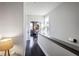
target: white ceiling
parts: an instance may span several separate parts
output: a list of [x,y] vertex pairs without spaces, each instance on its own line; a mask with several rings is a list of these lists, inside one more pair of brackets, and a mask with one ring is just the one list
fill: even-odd
[[62,3],[60,2],[25,2],[24,5],[24,9],[26,14],[29,15],[45,15],[52,10],[54,10],[54,8],[55,8],[60,4]]

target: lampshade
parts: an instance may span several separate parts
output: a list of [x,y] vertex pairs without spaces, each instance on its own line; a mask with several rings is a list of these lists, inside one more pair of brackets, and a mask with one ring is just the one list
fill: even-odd
[[13,47],[13,43],[11,38],[2,38],[4,39],[0,40],[0,51],[8,50],[12,48]]
[[2,39],[2,35],[0,35],[0,39]]

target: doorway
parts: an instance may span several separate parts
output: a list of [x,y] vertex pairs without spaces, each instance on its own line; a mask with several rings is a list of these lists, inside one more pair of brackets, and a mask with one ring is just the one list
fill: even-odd
[[39,26],[39,22],[35,21],[31,21],[30,24],[30,30],[29,28],[30,34],[29,32],[30,36],[30,41],[37,43],[38,38]]
[[[38,33],[40,29],[40,23],[37,21],[30,21],[29,32],[29,41],[28,39],[26,46],[27,44],[26,49],[26,54],[24,55],[29,56],[45,56],[45,55],[42,51],[38,44]],[[36,32],[36,34],[33,34],[32,31]],[[34,37],[33,38],[33,36],[34,36]]]

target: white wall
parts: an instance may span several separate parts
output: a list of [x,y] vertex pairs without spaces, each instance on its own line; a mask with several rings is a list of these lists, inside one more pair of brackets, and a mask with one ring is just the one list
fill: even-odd
[[[50,34],[51,36],[56,38],[59,39],[63,40],[64,41],[68,41],[69,38],[74,38],[78,40],[79,42],[79,25],[78,27],[79,23],[79,3],[77,2],[65,2],[67,3],[63,3],[56,8],[55,8],[53,12],[52,10],[49,14],[49,21],[50,19],[49,23],[50,21],[50,26],[49,31],[50,29]],[[77,44],[79,45],[78,42]],[[75,43],[74,42],[74,44],[75,44]]]
[[22,55],[24,55],[24,51],[25,47],[24,46],[23,33],[23,3],[19,2],[0,2],[0,35],[2,35],[2,37],[15,37],[13,39],[15,46],[13,47],[16,47],[12,50],[19,54]]
[[[45,16],[49,15],[47,16],[49,16],[49,36],[52,38],[54,38],[67,42],[67,43],[62,42],[62,43],[67,45],[73,48],[74,49],[79,50],[79,25],[78,27],[79,23],[79,3],[77,2],[67,2],[63,3],[54,9],[55,10],[49,11],[51,12]],[[54,44],[54,43],[47,39],[39,35],[39,40],[38,41],[40,46],[45,53],[47,55],[74,55],[72,53],[66,51],[66,50],[60,47],[57,47],[59,46]],[[78,40],[78,43],[74,43],[68,40],[70,38],[74,38]],[[65,54],[66,52],[68,53],[66,54]],[[62,50],[62,54],[61,52]],[[70,45],[71,44],[73,45]]]

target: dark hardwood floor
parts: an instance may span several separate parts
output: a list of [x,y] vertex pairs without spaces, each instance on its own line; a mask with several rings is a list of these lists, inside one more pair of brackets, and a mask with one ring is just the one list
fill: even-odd
[[28,40],[27,39],[26,51],[25,56],[45,56],[45,55],[39,46],[37,42],[38,41],[33,41],[33,44],[31,48],[30,46],[30,42],[32,41]]

